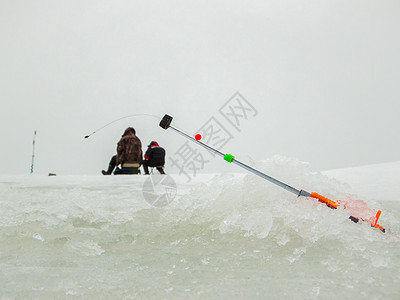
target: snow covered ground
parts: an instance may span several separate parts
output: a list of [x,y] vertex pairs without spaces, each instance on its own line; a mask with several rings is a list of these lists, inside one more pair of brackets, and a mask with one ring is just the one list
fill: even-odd
[[190,182],[179,176],[55,176],[0,176],[0,298],[117,298],[230,298],[234,299],[253,298],[271,299],[356,298],[395,299],[400,297],[400,253],[399,196],[400,162],[329,171],[318,173],[312,172],[307,164],[293,159],[278,156],[257,163],[255,167],[268,174],[293,186],[354,204],[365,203],[357,209],[383,212],[379,223],[388,230],[385,234],[365,224],[356,224],[348,220],[349,212],[343,209],[333,210],[308,198],[299,198],[251,174],[200,174]]

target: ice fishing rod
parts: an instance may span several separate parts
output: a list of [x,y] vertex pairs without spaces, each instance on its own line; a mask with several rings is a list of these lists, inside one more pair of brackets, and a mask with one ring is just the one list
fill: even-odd
[[[191,136],[172,126],[171,124],[173,117],[166,114],[162,119],[158,125],[165,130],[169,128],[188,139],[194,142],[203,147],[209,151],[220,156],[229,163],[233,163],[266,180],[294,194],[298,197],[302,196],[305,197],[312,197],[325,204],[329,207],[333,209],[337,209],[340,205],[340,201],[334,201],[315,192],[311,192],[311,193],[301,189],[301,190],[295,188],[272,177],[253,168],[243,163],[238,160],[231,154],[225,154],[200,141],[202,135],[198,134],[194,138]],[[377,223],[381,213],[379,209],[374,222],[370,222],[371,226],[379,229],[385,233],[385,229]],[[351,215],[349,218],[356,223],[360,221],[360,219]],[[367,221],[362,219],[361,219],[361,221]]]
[[161,117],[149,114],[132,114],[134,115],[130,115],[122,117],[112,121],[97,129],[90,134],[85,136],[84,138],[86,139],[88,138],[99,131],[112,124],[123,119],[130,118],[130,117],[143,116],[148,116],[153,117],[158,119]]
[[37,132],[35,129],[34,134],[33,143],[32,158],[30,173],[31,174],[32,174],[34,169],[34,165],[35,149],[35,141]]

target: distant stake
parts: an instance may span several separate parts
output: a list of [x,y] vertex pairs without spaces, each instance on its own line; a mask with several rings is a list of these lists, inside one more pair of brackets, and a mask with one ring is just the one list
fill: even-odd
[[35,143],[36,135],[37,131],[35,129],[34,133],[33,142],[32,160],[31,165],[30,174],[32,174],[34,169],[34,165],[35,149]]
[[[181,135],[203,147],[209,151],[222,157],[229,163],[233,163],[264,179],[265,179],[278,186],[294,194],[298,197],[302,196],[307,197],[312,197],[325,204],[329,207],[333,209],[337,209],[340,205],[340,201],[334,201],[314,192],[310,193],[304,190],[299,190],[290,186],[247,165],[239,161],[231,154],[225,154],[215,149],[204,143],[200,142],[196,134],[195,138],[171,126],[171,124],[173,117],[165,115],[160,122],[159,126],[165,130],[169,128]],[[381,211],[378,211],[374,222],[370,223],[372,227],[379,228],[382,232],[386,232],[384,228],[377,224]],[[356,223],[360,220],[352,215],[349,219]]]

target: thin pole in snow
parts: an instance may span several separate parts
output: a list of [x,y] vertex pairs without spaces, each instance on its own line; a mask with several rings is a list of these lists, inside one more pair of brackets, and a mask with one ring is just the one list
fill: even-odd
[[35,149],[35,143],[37,131],[35,129],[34,133],[33,142],[32,158],[30,173],[31,174],[32,174],[34,169],[34,165]]

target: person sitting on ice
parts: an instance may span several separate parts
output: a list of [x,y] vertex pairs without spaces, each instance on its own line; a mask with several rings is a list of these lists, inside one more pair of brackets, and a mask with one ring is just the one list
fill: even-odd
[[[136,132],[134,128],[128,127],[125,131],[117,145],[117,155],[115,155],[111,158],[107,172],[106,170],[102,170],[102,175],[111,175],[115,167],[119,165],[123,166],[124,162],[136,162],[140,165],[143,161],[142,156],[142,145],[140,139],[136,136]],[[124,169],[117,168],[114,174],[127,174],[121,171]]]
[[146,175],[149,175],[149,172],[148,167],[156,167],[156,168],[160,174],[165,174],[164,170],[163,169],[165,162],[165,150],[161,147],[159,145],[156,141],[152,141],[148,146],[148,148],[144,156],[143,167]]

